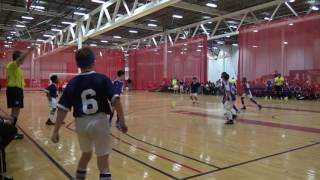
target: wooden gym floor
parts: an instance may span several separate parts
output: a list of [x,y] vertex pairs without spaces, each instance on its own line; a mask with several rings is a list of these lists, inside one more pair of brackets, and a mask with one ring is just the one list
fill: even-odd
[[[292,180],[299,179],[313,180],[320,179],[320,103],[318,102],[292,100],[287,102],[276,100],[267,101],[263,99],[257,99],[265,107],[260,111],[247,100],[248,107],[246,111],[242,111],[236,124],[231,126],[224,125],[221,97],[205,96],[200,97],[200,106],[192,105],[187,95],[180,95],[140,92],[133,92],[123,96],[122,99],[126,114],[129,133],[125,135],[114,128],[112,130],[113,144],[113,152],[111,156],[111,168],[114,180],[135,180],[148,179],[156,180],[179,179],[212,180],[256,180],[260,179],[273,180]],[[61,142],[57,145],[52,143],[49,139],[53,127],[44,125],[48,115],[47,100],[44,94],[40,92],[25,92],[25,107],[22,112],[18,123],[21,131],[25,133],[25,139],[12,142],[7,149],[8,174],[19,180],[56,180],[68,179],[73,176],[80,153],[74,129],[73,119],[70,112],[67,118],[66,125],[61,130]],[[91,180],[98,179],[98,173],[95,159],[92,159],[87,179]],[[4,92],[0,92],[0,98],[1,102],[0,107],[7,112]]]

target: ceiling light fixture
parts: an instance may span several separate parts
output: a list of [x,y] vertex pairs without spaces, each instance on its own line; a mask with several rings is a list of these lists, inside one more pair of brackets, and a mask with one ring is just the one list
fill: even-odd
[[172,15],[173,18],[182,19],[184,17],[181,15],[176,14]]
[[54,28],[52,28],[51,31],[59,32],[63,31],[62,30]]
[[34,9],[43,10],[45,10],[45,7],[41,6],[31,5],[30,7]]
[[105,3],[105,1],[99,0],[91,0],[91,2],[98,3]]
[[80,12],[75,12],[73,13],[74,15],[85,16],[86,14],[87,13]]
[[17,24],[16,27],[21,28],[27,27],[24,25]]
[[268,17],[264,17],[264,20],[271,21],[272,19]]
[[113,36],[114,39],[121,39],[123,37],[119,36]]
[[312,6],[311,9],[315,11],[318,11],[320,9],[316,6]]
[[103,43],[108,43],[110,41],[104,40],[99,41]]
[[72,25],[75,23],[63,21],[61,23],[63,24]]
[[45,34],[42,36],[47,37],[55,37],[53,35]]
[[207,3],[206,6],[214,8],[217,8],[218,6],[216,4],[212,3]]
[[30,16],[23,16],[20,18],[24,19],[33,20],[34,18]]
[[130,34],[131,33],[137,34],[139,32],[136,30],[129,30]]
[[150,23],[148,24],[147,25],[147,26],[152,27],[157,27],[159,25]]

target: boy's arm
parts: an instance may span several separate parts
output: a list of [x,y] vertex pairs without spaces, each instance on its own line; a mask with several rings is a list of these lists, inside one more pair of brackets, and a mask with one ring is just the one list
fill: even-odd
[[60,108],[58,108],[56,122],[53,133],[51,138],[52,142],[57,143],[59,142],[59,130],[68,112],[69,111],[64,110]]
[[121,127],[121,131],[124,133],[126,133],[128,131],[128,127],[126,126],[124,114],[122,106],[120,99],[121,98],[116,98],[113,103],[115,110],[116,110],[119,117],[119,119]]
[[52,96],[51,98],[49,88],[45,88],[47,89],[44,89],[44,91],[47,95],[49,101],[51,101]]

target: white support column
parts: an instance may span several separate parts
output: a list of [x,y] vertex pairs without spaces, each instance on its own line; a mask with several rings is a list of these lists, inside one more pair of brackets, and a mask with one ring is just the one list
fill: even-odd
[[239,30],[246,18],[248,14],[248,12],[246,12],[242,18],[238,26],[236,31],[240,31]]
[[193,33],[192,38],[195,37],[196,33],[197,33],[200,26],[199,25],[197,26],[196,27]]
[[295,16],[299,16],[298,15],[296,12],[291,6],[288,2],[285,2],[285,4],[289,9]]
[[220,27],[221,20],[219,20],[216,25],[210,37],[213,37],[218,29],[219,25]]
[[163,53],[164,53],[163,55],[164,59],[163,63],[164,61],[163,66],[164,64],[164,78],[167,78],[167,66],[168,62],[167,64],[168,60],[168,38],[167,34],[164,34],[164,44],[165,42],[164,47]]
[[282,4],[283,3],[279,3],[272,14],[270,18],[270,20],[272,20],[278,11]]

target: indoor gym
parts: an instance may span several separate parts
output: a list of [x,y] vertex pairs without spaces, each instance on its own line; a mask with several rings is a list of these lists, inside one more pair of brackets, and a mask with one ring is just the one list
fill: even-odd
[[[175,179],[228,180],[234,179],[315,180],[320,179],[320,27],[320,0],[104,0],[82,0],[68,1],[28,0],[24,1],[2,0],[0,4],[0,86],[0,116],[10,116],[11,110],[7,106],[8,73],[7,68],[15,51],[29,52],[20,68],[24,75],[24,106],[19,115],[16,128],[24,135],[23,139],[13,139],[7,147],[0,144],[1,157],[1,178],[24,180],[41,180],[74,179],[78,161],[81,154],[75,130],[75,118],[69,112],[60,130],[60,142],[52,143],[51,137],[54,127],[46,124],[50,110],[45,90],[51,82],[49,78],[56,74],[59,80],[57,84],[59,99],[70,81],[81,73],[75,60],[76,50],[88,46],[95,55],[95,71],[115,80],[119,70],[124,70],[123,92],[120,98],[129,132],[123,134],[115,125],[115,116],[111,130],[112,151],[110,155],[110,170],[113,179],[126,180],[152,179],[157,180]],[[237,95],[235,104],[239,111],[233,125],[227,125],[223,97],[226,91],[221,80],[222,71],[228,73]],[[242,109],[241,97],[247,91],[243,84],[243,77],[247,78],[254,101],[262,105],[261,111],[249,98],[243,98],[247,109]],[[94,153],[88,166],[87,179],[99,179],[99,171]],[[197,91],[198,101],[191,101],[192,82],[195,77],[199,83]],[[277,91],[277,77],[283,77],[281,92]],[[6,138],[0,133],[0,143]],[[4,161],[6,165],[6,173],[3,168]]]

